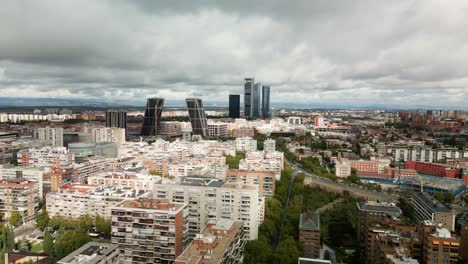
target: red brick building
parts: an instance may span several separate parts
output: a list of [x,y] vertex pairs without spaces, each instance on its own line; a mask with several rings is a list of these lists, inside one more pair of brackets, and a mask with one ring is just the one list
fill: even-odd
[[453,168],[453,167],[442,164],[425,162],[407,161],[406,163],[405,161],[405,169],[413,169],[419,172],[420,173],[433,175],[442,177],[453,178],[461,178],[462,172],[462,170],[457,168]]

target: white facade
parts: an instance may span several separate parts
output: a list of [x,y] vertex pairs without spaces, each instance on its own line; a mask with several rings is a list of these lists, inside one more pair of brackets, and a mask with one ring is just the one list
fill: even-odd
[[99,215],[109,219],[111,215],[111,207],[125,200],[129,200],[144,194],[144,191],[137,192],[134,188],[112,187],[101,187],[94,185],[89,185],[75,184],[73,185],[66,185],[62,187],[56,192],[51,192],[46,195],[46,205],[47,211],[50,217],[58,215],[75,218],[87,214],[93,217]]
[[52,147],[63,147],[63,128],[46,127],[44,128],[35,128],[33,132],[33,138],[43,142],[48,145]]
[[16,167],[9,165],[0,165],[0,180],[9,179],[14,179],[21,178],[29,181],[33,181],[38,183],[38,188],[39,198],[42,199],[43,197],[43,176],[44,172],[43,169],[31,167],[31,168]]
[[259,171],[274,171],[276,180],[280,180],[281,176],[281,172],[284,166],[284,153],[282,152],[257,151],[253,152],[247,153],[246,158],[241,160],[239,164],[239,169]]
[[272,139],[269,138],[264,141],[264,149],[265,151],[269,151],[273,152],[276,151],[276,141]]
[[226,123],[209,123],[208,126],[208,132],[209,136],[218,137],[218,136],[221,137],[227,136],[227,132],[228,126]]
[[26,150],[19,151],[17,155],[17,161],[19,165],[29,167],[31,166],[36,167],[47,167],[52,166],[64,168],[71,167],[73,163],[74,159],[74,154],[70,152],[64,147],[58,147],[54,148],[50,147],[45,147],[41,148],[30,148]]
[[103,127],[99,128],[92,128],[91,131],[91,137],[94,143],[105,142],[113,142],[117,144],[118,147],[124,143],[125,143],[125,129],[123,128],[109,127]]
[[258,229],[260,221],[260,217],[259,212],[263,212],[263,201],[258,193],[258,186],[247,185],[224,184],[221,186],[205,182],[204,186],[165,184],[155,184],[153,194],[155,199],[167,199],[172,202],[179,203],[188,203],[189,207],[189,215],[188,219],[189,225],[189,236],[194,236],[202,231],[208,222],[211,219],[218,221],[224,219],[244,221],[244,224],[247,240],[254,240],[258,238]]
[[347,177],[351,175],[351,166],[349,163],[341,162],[337,162],[335,165],[335,175],[338,177]]
[[249,137],[245,137],[241,138],[237,138],[235,141],[236,145],[236,150],[239,151],[249,152],[256,151],[257,149],[257,140],[253,139]]

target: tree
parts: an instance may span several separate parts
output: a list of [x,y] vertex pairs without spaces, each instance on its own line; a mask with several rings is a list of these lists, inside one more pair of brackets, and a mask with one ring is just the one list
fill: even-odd
[[323,259],[326,260],[331,260],[331,255],[329,251],[327,250],[326,249],[324,255]]
[[18,227],[22,222],[22,215],[17,211],[13,211],[9,219],[9,223],[15,227]]
[[18,242],[18,250],[21,252],[28,252],[30,249],[30,245],[29,241],[24,238]]
[[297,263],[297,261],[300,256],[300,252],[298,248],[298,246],[294,238],[290,236],[289,236],[280,242],[274,254],[274,258],[277,262],[278,263],[283,263],[287,264],[289,263],[294,264],[292,263]]
[[50,259],[52,260],[54,256],[54,243],[53,241],[54,239],[50,233],[48,229],[46,229],[44,233],[43,248],[44,253],[48,254]]
[[45,206],[43,208],[40,213],[36,216],[35,221],[36,219],[36,227],[39,228],[42,232],[48,226],[50,218],[49,217],[48,213]]
[[246,263],[267,264],[271,263],[271,255],[272,253],[270,245],[268,241],[265,237],[261,236],[256,240],[248,241],[245,247],[245,251],[246,253],[244,258],[244,262]]
[[111,233],[111,220],[100,216],[101,215],[97,215],[95,219],[95,223],[96,231],[104,236],[104,237],[109,238]]

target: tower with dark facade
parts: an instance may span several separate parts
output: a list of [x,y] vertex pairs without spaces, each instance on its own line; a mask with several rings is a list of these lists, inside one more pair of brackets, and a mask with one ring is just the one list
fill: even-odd
[[159,130],[159,126],[162,112],[164,103],[164,98],[148,98],[145,112],[143,124],[141,132],[141,136],[154,136],[158,135]]
[[254,84],[254,78],[245,78],[244,89],[244,117],[247,119],[252,119],[253,117],[253,104]]
[[106,112],[106,127],[124,128],[127,129],[127,112],[123,111],[113,111],[109,110],[111,111]]
[[263,86],[262,89],[262,117],[266,119],[271,117],[270,114],[270,86]]
[[254,87],[252,95],[252,119],[255,119],[260,118],[261,106],[261,91],[262,87],[260,82],[259,82],[255,84]]
[[230,95],[229,96],[229,118],[239,118],[240,116],[240,95],[232,94]]
[[201,99],[197,98],[187,98],[186,101],[190,120],[192,128],[192,134],[194,135],[198,135],[203,137],[207,137],[208,135],[208,127],[204,107],[203,109],[203,104]]

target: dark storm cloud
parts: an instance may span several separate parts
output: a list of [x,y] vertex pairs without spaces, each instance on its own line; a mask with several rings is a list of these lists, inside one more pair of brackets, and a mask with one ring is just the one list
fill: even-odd
[[33,1],[6,0],[0,10],[0,89],[5,96],[50,97],[106,97],[119,99],[144,100],[145,96],[163,96],[176,99],[196,95],[205,99],[227,101],[228,93],[242,93],[243,78],[252,76],[263,83],[272,85],[272,101],[321,103],[408,104],[408,95],[418,104],[435,105],[463,105],[468,99],[468,31],[466,31],[468,2],[461,0],[449,2],[418,0],[383,1],[363,0],[354,1],[308,0],[284,1],[277,0],[239,1],[192,0],[174,1],[59,1],[55,0]]

